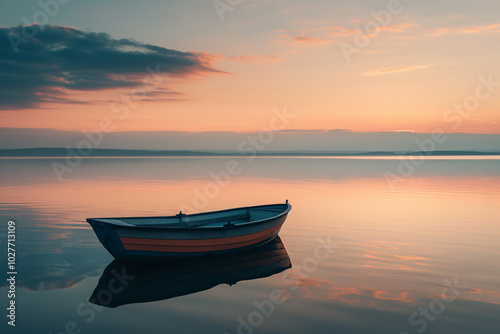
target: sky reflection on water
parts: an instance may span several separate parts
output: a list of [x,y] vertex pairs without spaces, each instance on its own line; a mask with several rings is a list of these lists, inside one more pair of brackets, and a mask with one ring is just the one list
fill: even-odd
[[[240,157],[243,172],[237,176],[213,198],[199,201],[199,211],[289,201],[294,207],[280,234],[292,264],[292,269],[268,277],[240,282],[233,286],[219,285],[207,290],[170,299],[125,305],[112,309],[96,309],[88,302],[103,272],[112,260],[84,220],[91,216],[131,216],[176,214],[181,205],[195,207],[193,196],[212,180],[209,173],[223,170],[228,159],[184,158],[159,159],[88,159],[62,182],[58,182],[50,167],[51,159],[2,159],[0,167],[0,185],[2,189],[0,212],[2,224],[10,219],[17,222],[18,302],[18,330],[27,333],[60,333],[68,321],[75,321],[83,333],[142,332],[146,327],[150,333],[175,332],[237,333],[238,317],[245,319],[257,309],[253,302],[266,300],[274,289],[283,289],[286,298],[254,333],[301,332],[338,333],[414,333],[423,328],[422,316],[414,317],[415,326],[409,323],[409,315],[438,301],[447,281],[457,280],[462,289],[454,302],[445,304],[445,310],[427,323],[425,333],[498,333],[500,296],[498,259],[500,255],[500,160],[427,161],[392,192],[383,176],[385,171],[397,171],[398,160],[281,159],[273,158],[257,159],[250,163]],[[340,245],[311,272],[303,271],[321,239],[329,236]],[[0,294],[6,294],[6,283],[0,283]],[[0,256],[4,264],[5,251]]]

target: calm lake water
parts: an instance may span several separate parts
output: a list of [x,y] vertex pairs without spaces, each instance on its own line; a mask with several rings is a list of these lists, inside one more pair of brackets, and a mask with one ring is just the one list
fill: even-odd
[[[500,333],[500,159],[426,160],[408,175],[389,181],[383,175],[388,172],[398,175],[399,159],[259,158],[250,162],[241,157],[229,158],[114,158],[86,159],[60,182],[51,168],[52,159],[0,159],[0,257],[3,276],[7,271],[6,244],[7,222],[14,219],[17,229],[16,329],[6,325],[7,289],[5,278],[0,282],[1,332],[30,333],[266,333],[455,333]],[[156,265],[143,268],[116,264],[85,221],[87,217],[174,215],[181,209],[186,213],[269,203],[281,203],[288,199],[293,208],[280,234],[282,240],[252,253],[220,259]],[[98,286],[108,286],[114,272],[125,273],[125,289],[111,297],[113,307],[102,307],[88,302]],[[223,176],[229,160],[235,160],[241,170],[228,181]],[[218,187],[213,174],[219,174]]]

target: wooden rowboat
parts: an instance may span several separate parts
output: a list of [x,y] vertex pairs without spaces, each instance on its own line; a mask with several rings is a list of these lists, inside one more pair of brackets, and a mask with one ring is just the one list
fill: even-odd
[[200,258],[193,258],[157,263],[150,265],[149,263],[124,261],[115,260],[106,267],[89,301],[98,305],[112,308],[127,304],[159,301],[191,294],[207,290],[221,284],[233,285],[241,281],[258,279],[271,276],[291,268],[291,261],[279,236],[262,246],[246,251]]
[[90,218],[86,219],[103,245],[117,260],[133,260],[156,259],[178,257],[194,257],[215,254],[221,254],[240,251],[259,246],[274,239],[278,234],[292,206],[288,202],[283,204],[262,205],[187,215],[182,212],[175,216],[159,217]]

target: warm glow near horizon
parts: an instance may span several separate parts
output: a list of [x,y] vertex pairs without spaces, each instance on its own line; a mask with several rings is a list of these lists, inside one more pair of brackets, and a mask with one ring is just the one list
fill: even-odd
[[[3,39],[4,57],[11,64],[33,68],[25,59],[35,46],[42,48],[47,57],[33,75],[40,77],[40,84],[18,74],[27,84],[3,92],[6,98],[1,105],[2,128],[37,128],[76,131],[95,129],[102,119],[112,119],[115,131],[183,131],[194,132],[213,131],[254,132],[267,127],[273,109],[285,107],[296,116],[289,128],[306,130],[323,129],[341,129],[358,132],[392,132],[405,131],[429,133],[437,129],[455,133],[500,134],[500,70],[498,66],[500,23],[491,11],[464,5],[451,8],[444,13],[434,9],[431,3],[403,3],[392,9],[384,2],[359,1],[355,4],[333,3],[321,0],[306,8],[299,1],[258,1],[251,4],[243,3],[219,15],[212,5],[200,2],[197,6],[178,4],[161,14],[140,7],[152,16],[146,21],[130,27],[139,5],[126,1],[120,11],[120,20],[100,14],[94,22],[87,22],[74,11],[62,12],[30,41],[16,45],[18,52],[14,54],[10,40]],[[1,34],[24,33],[11,13],[10,18],[0,15]],[[49,29],[61,34],[58,46],[43,38]],[[63,47],[72,58],[64,59],[56,50]],[[172,56],[167,49],[189,52]],[[106,13],[112,9],[105,5],[101,12]],[[100,46],[107,52],[99,56]],[[87,44],[76,46],[84,38]],[[128,45],[118,46],[126,38]],[[78,58],[80,51],[86,57]]]

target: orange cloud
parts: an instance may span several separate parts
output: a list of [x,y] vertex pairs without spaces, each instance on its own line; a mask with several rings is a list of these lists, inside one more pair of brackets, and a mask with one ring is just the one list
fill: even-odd
[[429,35],[434,36],[439,36],[441,35],[450,33],[452,31],[448,28],[439,28],[434,30],[430,32],[429,31]]
[[421,64],[423,65],[418,65],[406,66],[390,68],[379,70],[374,71],[366,73],[366,75],[377,75],[395,72],[414,70],[426,68],[433,65],[434,64]]
[[248,63],[261,63],[277,61],[283,61],[284,59],[283,57],[272,55],[246,55],[242,56],[232,56],[227,58],[234,61],[236,61]]
[[500,24],[489,24],[491,25],[486,25],[470,27],[460,30],[460,33],[470,33],[489,32],[500,32]]
[[417,24],[407,23],[402,23],[400,24],[384,26],[382,26],[376,31],[400,32],[404,32],[406,29],[418,27],[418,25]]
[[333,39],[326,38],[328,37],[321,36],[315,33],[311,33],[311,32],[306,30],[292,33],[284,33],[279,36],[288,44],[293,45],[301,44],[310,46],[317,45],[325,45],[331,43]]
[[310,29],[302,29],[294,30],[289,32],[285,30],[278,30],[281,34],[280,37],[285,40],[285,42],[289,44],[316,45],[325,45],[334,42],[340,37],[352,36],[356,34],[365,34],[372,38],[380,32],[404,33],[407,29],[417,27],[418,25],[411,23],[403,23],[398,24],[385,26],[378,26],[372,29],[368,32],[364,31],[363,26],[352,28],[344,26],[326,26]]
[[446,28],[439,28],[432,30],[427,34],[433,36],[438,36],[446,34],[462,34],[485,33],[491,33],[500,32],[500,24],[489,24],[485,25],[456,28],[454,29]]
[[330,26],[322,28],[327,32],[327,33],[333,36],[345,36],[352,35],[356,33],[356,29],[348,28],[347,28],[343,26]]

